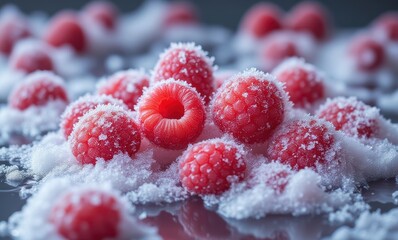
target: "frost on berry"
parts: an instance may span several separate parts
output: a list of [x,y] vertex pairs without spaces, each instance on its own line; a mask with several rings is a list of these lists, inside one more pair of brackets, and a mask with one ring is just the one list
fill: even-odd
[[13,49],[14,45],[20,40],[29,37],[31,34],[28,24],[24,18],[17,13],[12,12],[10,13],[6,13],[4,12],[0,19],[0,52],[6,55],[9,55]]
[[294,169],[315,168],[319,165],[324,165],[333,160],[330,156],[333,156],[334,144],[336,142],[333,129],[323,121],[313,117],[310,117],[297,120],[293,120],[281,128],[276,132],[268,143],[267,150],[267,157],[272,160],[280,162],[289,165]]
[[193,145],[188,148],[179,159],[180,170],[179,174],[182,185],[190,192],[196,194],[220,194],[229,189],[232,183],[241,181],[245,176],[246,165],[243,155],[243,149],[238,145],[232,142],[221,139],[211,139],[200,142]]
[[116,73],[111,76],[106,80],[99,83],[97,90],[97,94],[103,94],[108,95],[121,100],[132,110],[133,110],[139,98],[142,94],[144,89],[149,86],[149,77],[144,71],[132,70],[125,71],[121,71]]
[[158,146],[169,149],[182,149],[195,140],[201,133],[203,129],[206,116],[203,102],[196,90],[184,82],[170,79],[158,83],[146,90],[138,102],[137,107],[138,116],[142,131],[149,140]]
[[141,142],[141,135],[139,129],[130,112],[119,106],[114,106],[107,104],[109,105],[100,105],[83,115],[74,127],[72,133],[69,138],[69,143],[73,154],[79,163],[84,164],[95,164],[98,159],[102,159],[106,161],[111,160],[116,154],[125,154],[132,158],[137,151],[139,150]]
[[156,82],[165,80],[172,78],[186,82],[196,89],[203,98],[204,96],[206,103],[214,92],[213,85],[213,63],[214,59],[207,56],[207,53],[202,50],[201,46],[197,46],[193,43],[171,43],[171,46],[163,53],[161,55],[155,67],[152,78]]
[[373,107],[367,105],[353,97],[347,98],[341,97],[337,97],[339,98],[330,99],[323,105],[319,109],[316,114],[317,116],[326,120],[332,123],[336,130],[340,130],[349,135],[362,138],[363,137],[368,138],[376,136],[378,132],[379,128],[379,123],[380,115],[379,110]]
[[355,67],[357,69],[364,72],[372,72],[379,69],[384,63],[385,59],[385,51],[382,45],[375,39],[370,36],[358,36],[352,39],[348,47],[347,53],[349,58],[352,60]]
[[62,101],[66,103],[68,102],[68,98],[64,84],[62,79],[50,72],[44,71],[40,71],[28,75],[24,81],[15,87],[9,96],[8,101],[9,106],[16,109],[24,110],[32,106],[41,106],[45,105],[50,102],[55,101]]
[[284,118],[287,105],[287,97],[281,86],[276,81],[273,76],[261,72],[254,69],[250,69],[238,74],[234,76],[218,90],[214,97],[210,108],[212,113],[213,119],[216,125],[224,132],[230,134],[235,138],[242,142],[251,143],[263,142],[270,137],[275,128],[281,124]]
[[118,11],[116,7],[112,2],[100,1],[96,1],[88,4],[83,10],[83,15],[91,20],[96,23],[101,25],[105,28],[109,30],[112,30],[116,28],[116,26],[118,15]]
[[90,110],[95,109],[99,105],[108,105],[106,104],[120,106],[127,109],[123,102],[110,96],[104,95],[98,95],[100,96],[92,95],[85,95],[72,103],[67,107],[61,117],[61,125],[60,125],[66,139],[70,136],[74,126],[82,116]]
[[278,194],[283,194],[287,185],[291,178],[294,173],[290,166],[276,162],[271,162],[263,166],[253,169],[250,181],[254,184],[262,184],[270,188]]
[[307,108],[311,106],[311,105],[324,99],[325,95],[324,76],[312,65],[307,63],[302,59],[292,58],[285,61],[278,66],[272,73],[276,78],[276,79],[284,84],[284,90],[288,93],[290,101],[292,101],[295,107],[302,108]]

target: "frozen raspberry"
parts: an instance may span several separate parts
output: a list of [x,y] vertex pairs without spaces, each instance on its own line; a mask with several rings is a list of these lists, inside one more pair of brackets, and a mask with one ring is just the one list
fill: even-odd
[[364,137],[368,138],[372,137],[377,133],[379,128],[377,119],[380,117],[379,111],[375,108],[367,105],[359,101],[354,98],[347,98],[339,97],[327,101],[317,112],[317,116],[326,120],[332,123],[336,129],[336,130],[340,130],[351,136],[360,137]]
[[230,134],[241,142],[248,143],[264,142],[271,134],[274,130],[284,120],[286,93],[277,85],[275,80],[271,75],[258,71],[253,68],[233,77],[219,89],[214,98],[211,106],[211,110],[215,124],[224,132]]
[[229,79],[234,75],[238,73],[237,72],[232,70],[225,70],[223,71],[218,71],[214,73],[214,84],[216,89],[219,89],[222,85],[225,82]]
[[172,78],[184,81],[191,85],[204,97],[207,103],[213,92],[213,59],[207,57],[207,53],[202,50],[200,46],[196,46],[192,43],[183,44],[183,43],[176,44],[172,43],[170,48],[165,51],[161,56],[154,70],[153,77],[153,81],[160,81]]
[[51,20],[49,25],[46,30],[44,38],[47,43],[55,47],[59,47],[67,45],[73,48],[77,53],[81,53],[85,51],[87,47],[87,40],[83,29],[79,22],[79,16],[73,12],[64,11],[58,14]]
[[91,95],[87,95],[78,99],[78,100],[70,104],[66,109],[61,117],[61,128],[63,132],[66,139],[69,137],[72,132],[74,126],[82,116],[90,110],[95,109],[99,105],[107,105],[107,104],[119,106],[128,109],[121,101],[109,96],[104,95],[96,96]]
[[257,38],[261,38],[265,36],[274,31],[278,30],[282,28],[281,13],[279,9],[275,6],[271,4],[267,3],[260,3],[255,5],[251,8],[245,14],[240,27],[242,31],[252,36]]
[[14,49],[11,55],[10,60],[10,64],[11,68],[27,73],[30,73],[39,70],[54,70],[54,66],[53,61],[50,55],[50,51],[47,46],[40,42],[32,41],[27,41],[17,45]]
[[333,132],[323,121],[315,118],[307,118],[309,119],[296,120],[288,124],[275,133],[268,145],[267,150],[267,158],[289,165],[294,169],[302,169],[307,167],[311,168],[315,168],[317,164],[325,164],[328,160],[328,154],[332,155],[331,153],[335,139]]
[[357,69],[361,71],[367,72],[371,72],[376,70],[380,68],[383,64],[385,55],[384,50],[382,45],[370,36],[360,36],[353,39],[350,44],[348,51],[349,57],[352,58]]
[[106,161],[111,160],[116,154],[128,154],[131,158],[139,150],[141,142],[141,136],[139,129],[130,112],[118,106],[114,106],[107,104],[109,105],[100,105],[83,115],[74,127],[69,139],[69,141],[73,154],[81,164],[95,164],[98,158]]
[[119,226],[121,222],[122,215],[118,200],[114,195],[101,190],[87,189],[88,190],[72,191],[67,193],[57,200],[50,213],[49,220],[53,224],[60,235],[66,239],[73,240],[77,240],[84,239],[88,240],[107,239],[115,239],[119,234]]
[[398,41],[398,12],[392,12],[390,13],[384,14],[376,20],[373,24],[373,29],[377,32],[382,34],[384,38],[393,41]]
[[149,76],[142,71],[130,70],[118,72],[110,77],[108,80],[100,83],[97,90],[98,94],[102,94],[109,95],[115,98],[122,100],[129,108],[133,110],[136,104],[138,99],[142,94],[144,88],[149,86]]
[[21,110],[24,110],[32,106],[42,106],[52,101],[62,101],[66,103],[68,102],[68,99],[65,87],[62,79],[50,72],[36,72],[29,75],[27,77],[22,83],[15,87],[9,96],[8,103],[10,107]]
[[138,116],[142,131],[149,140],[158,146],[169,149],[184,149],[187,145],[195,140],[199,136],[203,129],[205,120],[205,113],[204,104],[198,93],[192,88],[183,82],[172,79],[160,82],[145,91],[142,97],[139,101],[137,105]]
[[21,39],[29,37],[31,34],[29,30],[28,25],[23,18],[15,14],[10,14],[12,15],[5,16],[0,19],[0,52],[6,55],[10,54],[15,44]]
[[303,2],[296,6],[292,11],[287,17],[286,25],[290,29],[301,32],[306,32],[312,35],[316,39],[322,41],[327,37],[328,33],[328,24],[327,13],[325,9],[320,5],[314,2]]
[[291,100],[296,107],[303,108],[308,107],[312,104],[320,100],[324,99],[325,95],[324,90],[323,78],[318,72],[314,66],[305,63],[303,59],[290,59],[284,62],[273,71],[273,75],[281,82],[284,83],[284,89],[289,95]]
[[191,4],[188,2],[171,2],[167,8],[164,22],[166,26],[169,26],[185,24],[190,24],[197,23],[198,19],[195,7]]
[[180,159],[180,169],[179,171],[181,184],[190,192],[196,194],[220,194],[228,190],[233,182],[241,181],[245,176],[246,166],[243,156],[243,149],[234,143],[219,139],[212,139],[197,143],[189,147],[183,154]]
[[90,3],[84,8],[83,13],[87,17],[95,22],[99,23],[101,25],[107,29],[111,30],[115,29],[117,19],[118,15],[118,11],[116,7],[110,2],[102,1],[95,1]]

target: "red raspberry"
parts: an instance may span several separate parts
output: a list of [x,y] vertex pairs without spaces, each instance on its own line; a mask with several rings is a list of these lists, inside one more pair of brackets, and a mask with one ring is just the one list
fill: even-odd
[[218,71],[214,73],[214,84],[216,89],[219,89],[222,85],[225,82],[229,79],[234,75],[238,73],[237,72],[232,70],[225,70],[223,71]]
[[188,2],[171,2],[167,8],[164,23],[167,26],[179,25],[184,24],[190,24],[197,23],[198,19],[195,7],[191,4]]
[[71,191],[59,198],[51,210],[49,218],[50,222],[55,225],[57,232],[64,238],[72,240],[84,239],[88,240],[107,239],[115,239],[119,234],[119,226],[121,222],[122,215],[119,200],[112,194],[99,190],[88,190]]
[[284,87],[285,91],[289,94],[291,100],[295,106],[301,108],[305,108],[318,101],[324,99],[325,95],[324,90],[323,77],[317,71],[315,67],[311,65],[304,62],[304,60],[294,58],[296,59],[290,59],[284,62],[273,71],[273,75],[281,82],[284,83]]
[[95,22],[99,23],[101,25],[107,29],[110,30],[116,29],[115,28],[118,15],[118,11],[116,7],[111,2],[101,1],[95,1],[90,3],[84,8],[83,13],[87,17]]
[[304,2],[297,5],[292,11],[287,18],[286,24],[289,29],[296,31],[303,32],[307,32],[312,35],[316,39],[322,41],[327,37],[328,31],[328,20],[326,16],[328,15],[325,9],[321,5],[314,2]]
[[133,110],[139,98],[142,94],[144,88],[149,86],[149,76],[142,71],[130,70],[118,72],[110,77],[107,81],[100,83],[97,90],[98,94],[102,94],[109,95],[115,98],[122,100],[129,108]]
[[242,31],[256,38],[260,38],[264,37],[270,33],[277,30],[282,29],[281,12],[277,6],[267,3],[258,3],[248,10],[245,14],[240,27]]
[[234,143],[219,139],[212,139],[197,143],[189,147],[183,154],[180,159],[180,169],[179,171],[181,184],[190,192],[196,194],[220,194],[228,190],[233,182],[241,181],[245,177],[246,165],[243,156],[243,149]]
[[116,105],[128,109],[121,101],[109,96],[104,95],[96,96],[91,95],[87,95],[78,99],[78,100],[70,104],[66,109],[61,117],[61,128],[64,135],[66,139],[69,137],[72,132],[74,126],[82,116],[90,110],[95,109],[99,105]]
[[376,70],[380,68],[383,64],[385,55],[384,50],[382,45],[371,37],[369,36],[360,36],[353,39],[350,44],[348,51],[349,56],[352,58],[357,69],[361,71],[367,72],[371,72]]
[[21,39],[29,37],[31,34],[29,30],[28,25],[23,18],[16,14],[12,14],[4,16],[0,19],[0,52],[6,55],[10,54],[15,44]]
[[376,32],[380,32],[386,40],[387,39],[393,41],[398,41],[398,12],[389,12],[391,13],[384,14],[376,20],[373,24],[373,28]]
[[161,56],[154,70],[153,77],[154,81],[160,81],[172,78],[184,81],[191,85],[204,97],[207,103],[213,92],[213,59],[207,57],[207,53],[202,50],[200,46],[196,46],[192,43],[183,44],[181,43],[176,44],[172,43],[170,48],[165,51]]
[[317,116],[326,120],[332,123],[336,129],[336,130],[340,130],[351,136],[360,137],[364,137],[369,138],[374,136],[378,131],[379,127],[377,119],[380,117],[379,111],[375,108],[367,105],[362,102],[357,100],[354,98],[347,98],[339,97],[327,101],[317,112]]
[[22,83],[15,87],[9,96],[8,100],[9,106],[16,109],[23,110],[33,106],[42,106],[52,101],[62,101],[66,103],[68,102],[68,99],[65,87],[62,79],[50,72],[36,72],[29,75],[27,77]]
[[273,136],[267,147],[267,157],[272,160],[278,161],[284,164],[288,164],[294,169],[302,169],[308,167],[315,168],[317,164],[325,164],[329,159],[329,155],[333,149],[333,145],[335,142],[335,138],[331,129],[322,121],[312,117],[307,119],[297,120],[291,122],[285,126]]
[[46,30],[44,38],[47,43],[53,46],[58,47],[68,45],[78,53],[81,53],[85,51],[87,47],[87,40],[83,29],[79,22],[80,21],[77,15],[73,12],[63,11],[55,16],[50,22],[50,23]]
[[73,154],[81,164],[95,164],[98,158],[100,158],[106,161],[110,160],[117,154],[128,154],[131,158],[139,150],[141,142],[141,135],[138,127],[130,113],[124,109],[118,106],[114,106],[107,104],[109,105],[99,105],[94,109],[83,115],[74,127],[69,139],[69,141]]
[[258,71],[253,68],[233,77],[219,89],[214,98],[211,106],[211,110],[215,124],[224,132],[230,134],[240,141],[246,143],[264,142],[271,134],[274,130],[284,119],[287,96],[271,75]]
[[54,70],[54,64],[49,52],[50,50],[44,45],[40,42],[32,41],[27,41],[17,45],[13,51],[10,58],[10,66],[14,69],[27,73],[30,73],[39,70]]
[[161,147],[171,149],[184,149],[187,145],[195,140],[199,136],[203,129],[205,120],[205,114],[204,103],[197,92],[182,81],[177,81],[172,79],[161,82],[146,90],[137,105],[138,116],[141,128],[147,138],[155,144]]

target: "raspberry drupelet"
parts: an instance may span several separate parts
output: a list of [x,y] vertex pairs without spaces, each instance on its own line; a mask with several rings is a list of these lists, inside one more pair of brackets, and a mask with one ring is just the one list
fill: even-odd
[[132,110],[133,110],[139,98],[142,94],[144,89],[149,86],[149,77],[144,71],[132,70],[125,71],[121,71],[116,73],[111,76],[105,81],[100,82],[97,89],[97,94],[103,94],[108,95],[121,100]]
[[109,104],[107,105],[98,105],[95,109],[91,110],[82,116],[74,127],[69,139],[69,143],[73,154],[79,163],[84,164],[95,164],[99,158],[108,161],[118,154],[126,154],[133,159],[135,153],[139,150],[141,142],[141,136],[138,125],[135,122],[133,118],[132,113],[119,106],[114,106]]
[[204,97],[206,103],[208,102],[214,90],[213,83],[213,58],[209,58],[206,51],[205,53],[200,46],[197,46],[193,43],[172,43],[170,47],[161,55],[154,69],[152,79],[156,82],[165,80],[172,78],[186,82],[194,87],[202,97]]
[[207,194],[220,194],[228,190],[233,182],[239,182],[245,177],[246,165],[243,155],[244,151],[240,146],[233,142],[220,139],[209,139],[195,144],[189,147],[188,148],[179,159],[180,163],[180,180],[182,184],[189,192],[202,195]]
[[30,107],[35,106],[43,106],[49,103],[49,102],[58,101],[64,102],[65,104],[69,101],[65,87],[62,79],[56,75],[51,72],[43,71],[37,71],[27,76],[25,80],[21,83],[15,87],[9,96],[8,101],[9,106],[15,109],[24,110]]
[[157,83],[146,90],[136,106],[141,129],[147,138],[156,145],[168,149],[184,149],[190,143],[191,143],[199,136],[203,129],[206,115],[203,101],[197,91],[184,82],[171,79]]
[[234,76],[226,83],[221,87],[215,95],[210,108],[214,122],[224,133],[228,133],[241,142],[252,144],[253,143],[263,142],[270,137],[272,133],[282,122],[284,118],[287,101],[287,94],[282,90],[282,86],[275,80],[273,76],[266,74],[255,69],[250,69],[238,74]]

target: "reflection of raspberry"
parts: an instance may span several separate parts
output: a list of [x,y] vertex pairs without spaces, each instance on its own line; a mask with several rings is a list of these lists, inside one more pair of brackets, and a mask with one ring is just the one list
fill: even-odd
[[211,107],[213,118],[215,123],[222,131],[230,134],[240,141],[247,143],[263,142],[270,136],[273,131],[284,119],[285,103],[285,93],[276,85],[273,77],[257,70],[251,69],[233,77],[225,84],[221,87],[214,97]]
[[142,71],[129,70],[125,71],[118,72],[110,77],[108,80],[100,83],[97,90],[98,94],[102,94],[109,95],[113,97],[122,100],[132,111],[136,105],[138,98],[143,94],[143,89],[149,85],[149,76]]
[[100,24],[104,27],[110,30],[114,29],[115,27],[118,15],[118,12],[115,6],[110,2],[97,1],[95,2],[91,2],[83,9],[85,16]]
[[9,96],[8,102],[11,107],[20,110],[24,110],[32,106],[42,106],[52,101],[62,101],[66,103],[68,102],[68,99],[65,87],[62,79],[55,75],[50,72],[36,72],[31,74],[20,84],[16,87],[14,89]]
[[73,191],[66,194],[57,201],[51,211],[50,216],[50,222],[55,225],[56,229],[61,236],[67,239],[75,240],[82,239],[91,240],[116,238],[119,233],[119,225],[121,221],[121,212],[118,200],[115,196],[103,191],[97,190],[85,190],[83,191]]
[[50,24],[47,28],[44,38],[47,43],[53,46],[58,47],[68,45],[73,48],[76,52],[81,53],[85,51],[87,46],[86,37],[82,27],[79,22],[78,16],[72,12],[65,12],[65,11],[56,15],[50,22]]
[[332,123],[336,129],[344,132],[351,136],[362,137],[368,138],[374,136],[377,132],[379,128],[377,118],[379,117],[379,113],[377,109],[364,104],[364,103],[359,101],[354,98],[347,98],[339,97],[328,101],[317,111],[317,116],[326,120]]
[[28,24],[22,18],[17,15],[10,15],[0,19],[0,52],[7,55],[10,54],[15,44],[21,39],[29,37],[31,34],[28,28]]
[[242,180],[245,176],[246,165],[242,156],[244,151],[237,145],[232,142],[228,142],[220,139],[213,139],[197,143],[187,149],[182,156],[180,160],[180,179],[182,184],[189,192],[197,194],[220,194],[229,189],[232,182],[236,182]]
[[296,6],[287,18],[287,27],[293,30],[303,32],[307,32],[318,40],[323,40],[327,37],[328,25],[326,17],[328,15],[321,5],[313,2],[305,2]]
[[76,157],[77,161],[83,164],[95,164],[97,159],[101,158],[107,161],[112,159],[114,155],[122,153],[127,154],[131,157],[140,149],[141,137],[139,130],[130,113],[121,107],[109,105],[99,105],[98,107],[82,116],[76,125],[75,125],[69,140],[73,155]]
[[98,105],[105,104],[115,105],[127,108],[122,102],[109,96],[104,95],[96,96],[88,95],[78,99],[78,100],[70,104],[66,109],[63,114],[61,118],[61,128],[64,134],[65,138],[68,138],[72,132],[74,126],[83,115],[90,110],[95,109]]
[[165,51],[161,56],[154,70],[153,77],[154,81],[160,81],[172,78],[184,81],[191,85],[204,97],[206,102],[208,101],[213,92],[213,68],[212,66],[213,60],[207,57],[207,53],[202,50],[200,46],[196,46],[192,43],[182,44],[183,43],[176,44],[172,43],[170,48]]
[[41,43],[35,42],[26,42],[26,44],[18,45],[13,51],[10,57],[10,64],[12,68],[26,73],[30,73],[39,70],[54,70],[54,64],[49,52],[49,49]]
[[271,4],[261,3],[255,5],[250,9],[246,13],[242,21],[241,30],[257,38],[263,37],[274,31],[282,28],[281,16],[280,10],[275,6]]
[[398,13],[388,13],[384,14],[376,20],[373,24],[373,29],[377,32],[382,34],[384,38],[385,38],[392,41],[398,41]]
[[284,164],[289,164],[292,168],[301,169],[308,167],[314,168],[318,163],[322,164],[329,160],[327,154],[331,152],[335,139],[333,133],[324,122],[314,118],[308,118],[310,119],[296,120],[290,123],[274,135],[268,145],[267,152],[268,157],[272,160],[278,161]]
[[284,84],[284,89],[289,95],[291,100],[295,106],[300,107],[306,107],[324,98],[324,86],[322,77],[312,65],[306,64],[303,60],[299,59],[290,59],[281,64],[273,73],[276,78]]
[[362,71],[369,72],[374,71],[380,68],[383,64],[385,55],[383,46],[378,42],[369,36],[360,36],[353,39],[349,47],[348,52],[349,56],[353,59],[355,65],[358,69]]
[[205,113],[204,104],[198,93],[192,88],[182,81],[176,81],[172,79],[160,82],[145,91],[137,106],[140,124],[143,132],[147,138],[155,144],[161,147],[171,149],[182,149],[195,140],[199,136],[203,129],[205,120]]
[[166,26],[170,26],[184,24],[192,24],[198,22],[198,19],[195,7],[191,4],[188,2],[171,2],[168,6],[164,22]]

